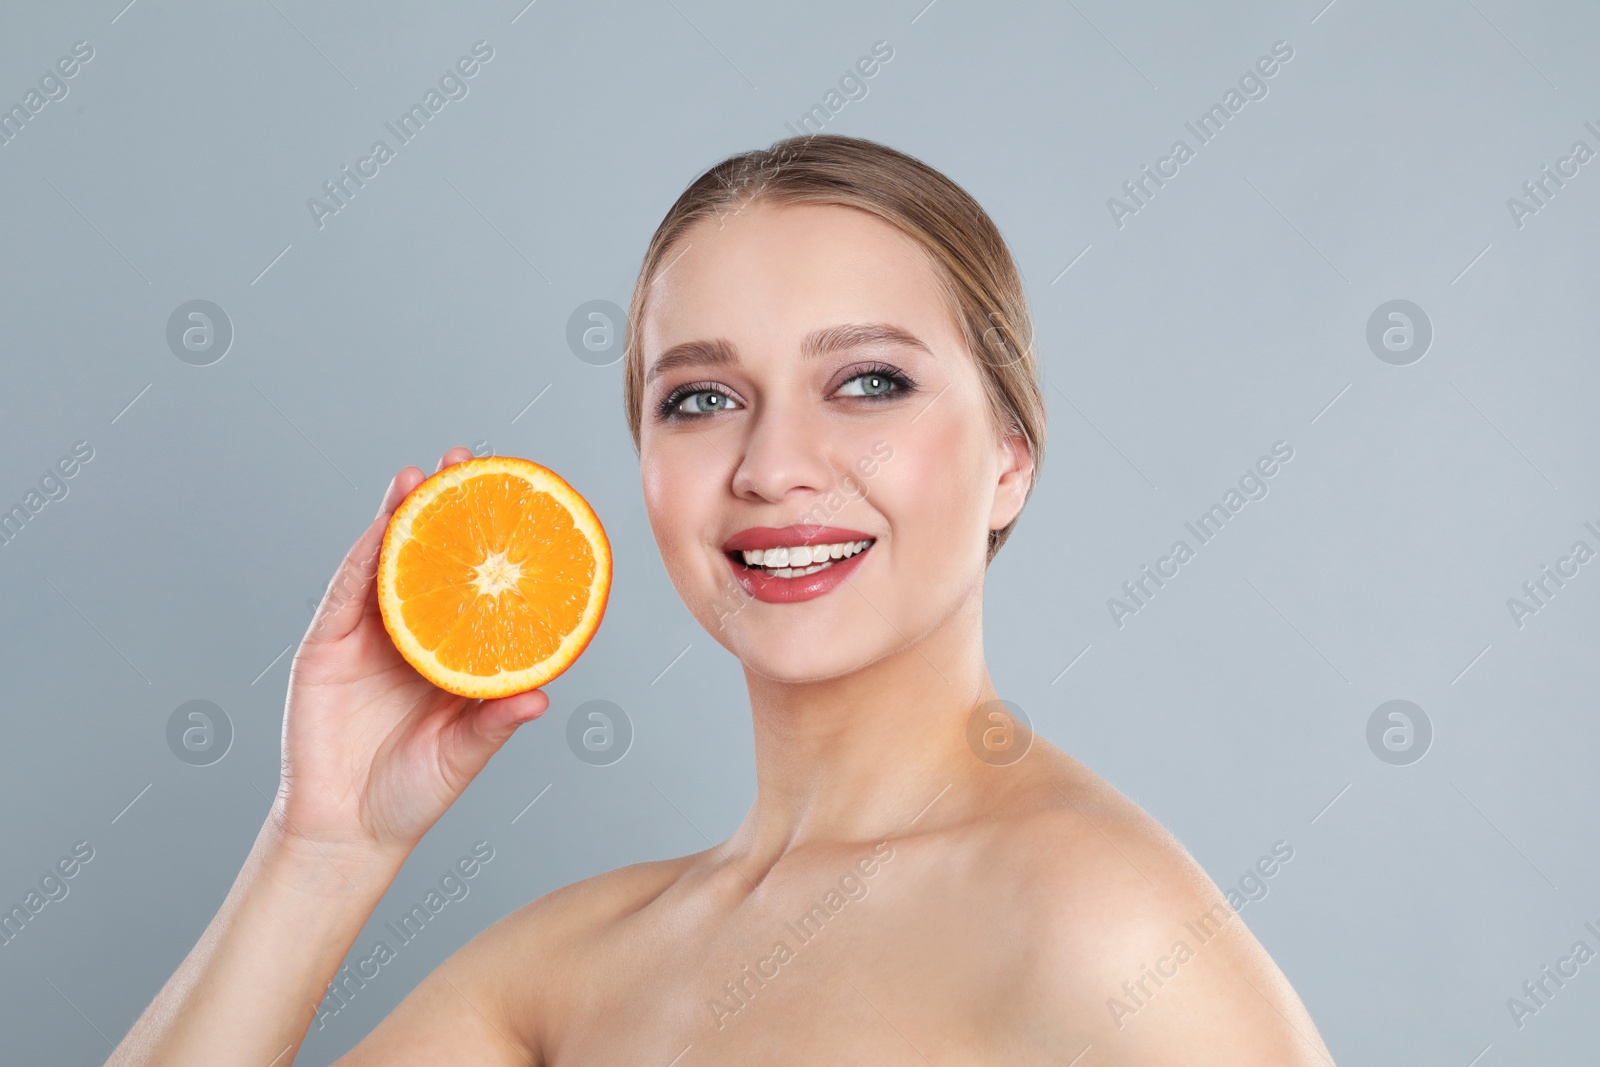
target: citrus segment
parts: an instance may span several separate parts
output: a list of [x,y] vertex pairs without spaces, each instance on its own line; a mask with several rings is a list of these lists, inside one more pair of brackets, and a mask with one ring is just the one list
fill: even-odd
[[458,463],[428,478],[404,499],[391,518],[379,557],[379,601],[384,623],[399,652],[421,673],[442,688],[461,695],[490,698],[537,688],[567,670],[587,646],[603,616],[611,581],[611,553],[604,530],[589,504],[553,471],[523,458],[490,456]]

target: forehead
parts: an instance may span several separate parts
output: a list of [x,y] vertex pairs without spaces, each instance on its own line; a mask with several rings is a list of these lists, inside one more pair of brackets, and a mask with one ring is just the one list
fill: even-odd
[[957,343],[960,330],[937,272],[921,246],[892,225],[864,211],[844,206],[755,204],[738,213],[699,221],[668,251],[652,285],[641,339],[646,367],[666,348],[687,340],[726,338],[742,349],[767,342],[790,343],[817,327],[854,322],[889,322],[919,335],[938,353]]

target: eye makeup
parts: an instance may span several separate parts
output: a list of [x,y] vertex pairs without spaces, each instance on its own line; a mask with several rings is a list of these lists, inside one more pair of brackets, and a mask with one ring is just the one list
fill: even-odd
[[[728,409],[727,404],[738,400],[723,385],[714,381],[697,381],[680,385],[671,390],[656,406],[656,418],[664,422],[691,421]],[[845,385],[864,379],[876,379],[888,386],[882,392],[851,394],[846,398],[876,403],[914,393],[919,389],[912,380],[896,367],[883,362],[870,362],[851,369],[851,373],[834,392],[835,396]],[[679,407],[694,397],[717,397],[719,400],[696,400],[697,405],[708,410],[682,411]]]

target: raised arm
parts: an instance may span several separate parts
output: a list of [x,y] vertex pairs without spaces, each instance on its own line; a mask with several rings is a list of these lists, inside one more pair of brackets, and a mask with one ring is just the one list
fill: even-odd
[[[295,656],[287,699],[279,790],[249,855],[226,899],[197,944],[114,1051],[107,1067],[291,1063],[333,975],[410,851],[519,725],[545,712],[549,701],[539,689],[494,701],[473,701],[441,691],[416,672],[395,650],[381,620],[374,578],[387,520],[404,496],[424,479],[421,470],[408,466],[392,480],[376,517],[342,561]],[[441,459],[439,469],[469,459],[468,449],[454,448]]]

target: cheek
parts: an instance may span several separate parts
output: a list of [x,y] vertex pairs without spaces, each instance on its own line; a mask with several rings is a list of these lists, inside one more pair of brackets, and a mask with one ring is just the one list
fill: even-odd
[[961,412],[943,421],[931,420],[932,410],[907,432],[895,436],[893,456],[868,483],[875,506],[884,514],[894,535],[896,558],[926,575],[964,568],[967,562],[957,551],[957,539],[970,547],[981,546],[988,513],[988,498],[982,488],[989,469],[985,459],[986,440],[972,431],[973,418]]
[[692,481],[684,478],[681,465],[659,447],[646,451],[641,462],[641,486],[648,520],[653,534],[664,557],[670,560],[684,537],[682,525],[689,511],[683,494],[693,491]]
[[648,519],[657,544],[669,569],[673,569],[693,552],[703,548],[709,534],[708,523],[721,513],[720,495],[726,479],[716,456],[705,442],[695,437],[664,437],[644,442],[641,451],[641,486]]

